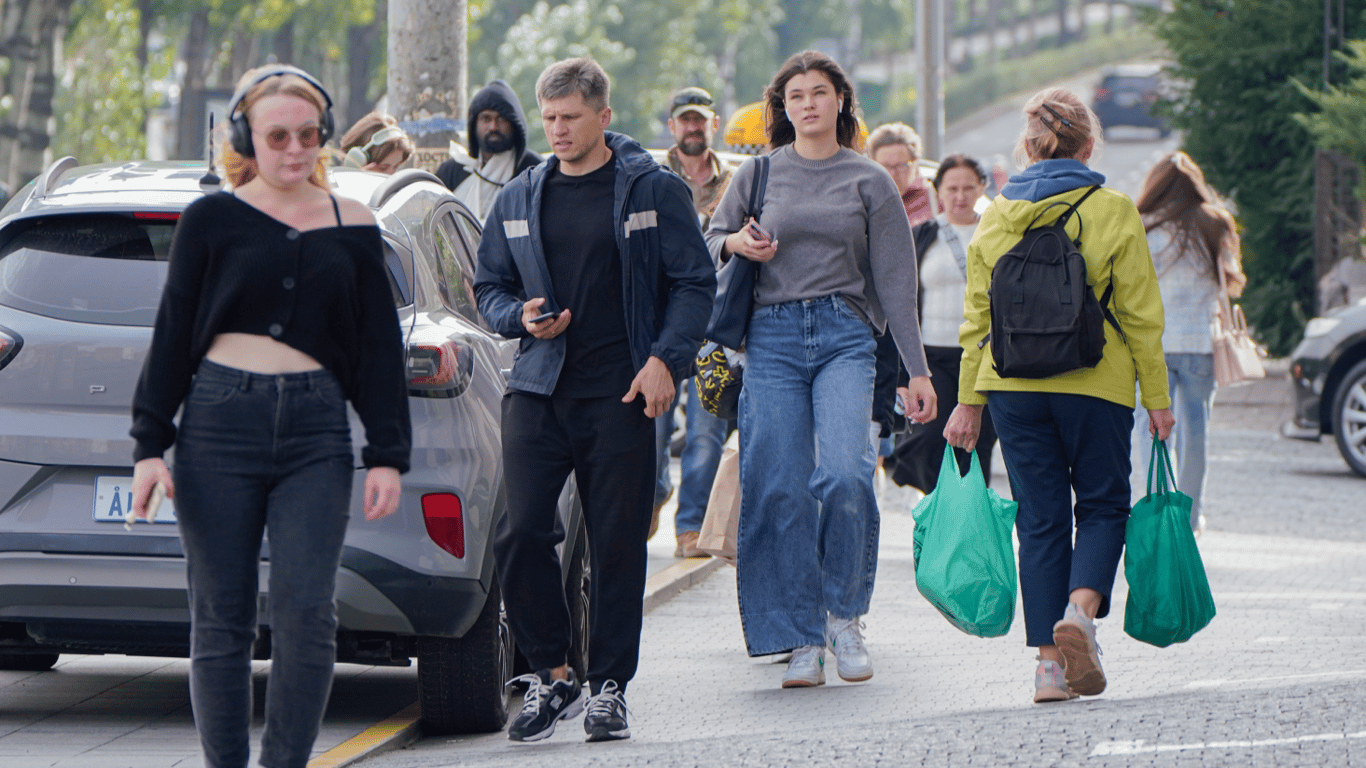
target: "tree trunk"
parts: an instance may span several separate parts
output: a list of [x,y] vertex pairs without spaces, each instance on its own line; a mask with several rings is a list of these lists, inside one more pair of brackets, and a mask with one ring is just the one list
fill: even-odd
[[1077,0],[1078,24],[1074,36],[1074,40],[1080,41],[1086,39],[1087,35],[1087,27],[1086,10],[1087,0]]
[[390,0],[388,8],[388,95],[390,112],[400,120],[418,148],[413,157],[413,166],[430,170],[446,157],[447,142],[458,137],[457,129],[463,125],[467,106],[466,84],[468,63],[467,0]]
[[855,72],[859,63],[862,42],[861,11],[862,0],[845,0],[846,12],[850,18],[849,28],[843,44],[845,60],[842,64],[852,84],[857,88]]
[[[201,129],[198,113],[198,96],[204,90],[206,77],[205,50],[208,28],[208,10],[201,8],[192,12],[183,50],[183,58],[186,68],[181,90],[177,119],[177,136],[175,157],[181,159],[197,159],[204,156],[199,139]],[[219,124],[226,123],[227,115],[219,115]]]
[[2,43],[12,63],[3,91],[15,97],[13,107],[0,124],[0,162],[6,163],[3,179],[13,191],[43,171],[51,138],[53,107],[63,35],[73,0],[34,0],[17,5],[7,3],[0,10],[0,17],[5,19],[10,37]]
[[1061,48],[1066,45],[1069,39],[1069,35],[1067,27],[1067,20],[1068,0],[1057,0],[1056,4],[1058,21],[1057,47]]
[[273,47],[273,53],[277,62],[284,64],[296,64],[294,40],[295,23],[292,19],[283,24],[274,32]]
[[1114,0],[1106,0],[1106,18],[1104,26],[1104,31],[1106,35],[1112,35],[1114,27],[1115,5]]
[[1036,28],[1038,5],[1039,0],[1026,0],[1027,6],[1026,21],[1028,45],[1028,49],[1027,53],[1031,54],[1037,51],[1037,28]]
[[349,27],[347,31],[347,82],[346,105],[344,112],[346,126],[352,125],[371,110],[373,105],[369,95],[374,49],[379,39],[386,11],[382,2],[375,12],[375,18],[369,25]]

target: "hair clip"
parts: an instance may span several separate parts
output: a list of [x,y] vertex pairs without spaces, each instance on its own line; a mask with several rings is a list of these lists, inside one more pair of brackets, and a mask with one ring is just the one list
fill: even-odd
[[1069,128],[1073,127],[1073,123],[1064,117],[1045,102],[1039,106],[1046,110],[1065,126]]

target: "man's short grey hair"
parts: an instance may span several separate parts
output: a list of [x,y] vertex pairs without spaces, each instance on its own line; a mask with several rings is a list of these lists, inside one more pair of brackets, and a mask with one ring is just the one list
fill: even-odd
[[610,86],[608,76],[597,62],[587,57],[579,57],[556,62],[545,69],[539,77],[536,86],[536,95],[538,104],[548,100],[559,99],[575,93],[580,94],[585,104],[592,109],[599,112],[608,106]]

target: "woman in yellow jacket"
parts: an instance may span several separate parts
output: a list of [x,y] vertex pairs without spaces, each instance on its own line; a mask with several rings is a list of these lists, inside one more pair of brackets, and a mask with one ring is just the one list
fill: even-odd
[[964,350],[957,405],[943,433],[950,444],[971,451],[977,439],[982,408],[989,401],[1018,511],[1019,565],[1027,644],[1039,649],[1034,702],[1045,702],[1101,693],[1106,686],[1092,620],[1107,615],[1130,507],[1130,441],[1137,380],[1153,433],[1165,440],[1173,425],[1162,346],[1163,307],[1142,221],[1132,201],[1122,192],[1101,188],[1079,205],[1065,227],[1072,238],[1085,234],[1080,245],[1090,285],[1099,298],[1113,285],[1110,307],[1124,335],[1106,321],[1103,359],[1096,365],[1042,379],[1002,378],[980,346],[990,327],[989,289],[993,267],[1042,213],[1037,225],[1052,224],[1068,207],[1053,203],[1077,203],[1092,187],[1104,184],[1104,176],[1086,167],[1101,135],[1098,119],[1073,92],[1056,87],[1036,94],[1025,106],[1026,124],[1016,148],[1016,164],[1029,166],[1006,185],[983,216],[967,253],[967,288],[960,342]]

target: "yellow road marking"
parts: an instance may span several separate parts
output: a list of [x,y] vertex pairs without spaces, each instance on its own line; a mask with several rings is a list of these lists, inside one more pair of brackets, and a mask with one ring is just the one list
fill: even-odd
[[340,768],[393,743],[416,735],[420,713],[420,705],[415,702],[404,709],[343,743],[312,759],[307,764],[308,768]]

